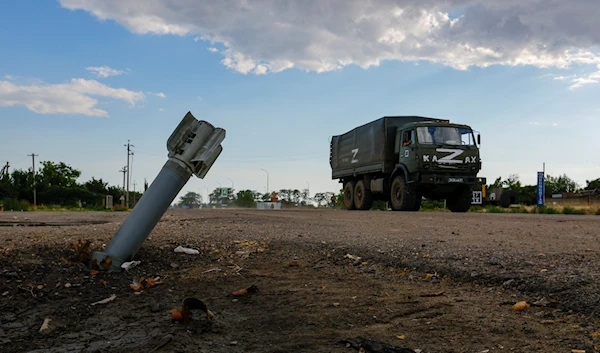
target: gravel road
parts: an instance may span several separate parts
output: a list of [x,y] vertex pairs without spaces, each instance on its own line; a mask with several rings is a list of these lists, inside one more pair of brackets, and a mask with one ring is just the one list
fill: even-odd
[[[340,340],[359,336],[426,352],[545,351],[596,350],[600,343],[599,323],[600,299],[598,291],[600,216],[591,216],[401,212],[318,210],[267,210],[229,209],[225,210],[168,210],[135,258],[143,263],[130,272],[90,275],[82,265],[72,261],[71,243],[84,239],[92,241],[92,250],[100,250],[108,242],[128,213],[91,212],[87,213],[0,213],[0,287],[1,297],[0,341],[9,351],[57,352],[62,351],[115,352],[129,350],[232,352],[351,352]],[[210,322],[196,314],[190,327],[170,322],[170,310],[191,294],[205,301],[216,317]],[[129,286],[133,276],[161,276],[165,283],[136,294]],[[230,292],[254,284],[261,290],[256,294],[233,299]],[[199,249],[199,256],[173,253],[177,245]],[[511,305],[521,300],[529,302],[529,310],[514,312]],[[118,299],[105,305],[89,305],[114,293]],[[44,318],[51,318],[50,329],[38,333]]]

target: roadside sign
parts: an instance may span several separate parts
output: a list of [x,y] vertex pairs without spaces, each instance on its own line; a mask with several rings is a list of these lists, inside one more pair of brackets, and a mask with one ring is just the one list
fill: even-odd
[[482,191],[473,191],[472,200],[472,204],[474,204],[478,205],[482,204]]
[[538,207],[540,207],[544,205],[544,172],[538,172],[537,185],[537,203]]
[[221,197],[227,197],[228,195],[228,190],[226,188],[222,188],[220,189]]

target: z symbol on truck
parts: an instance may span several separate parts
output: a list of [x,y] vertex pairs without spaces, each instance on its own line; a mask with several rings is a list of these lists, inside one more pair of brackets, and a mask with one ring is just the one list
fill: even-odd
[[359,148],[356,148],[352,150],[353,156],[351,162],[352,163],[358,163],[359,160],[356,157],[357,154],[359,150]]
[[[473,157],[466,156],[464,160],[458,159],[453,159],[459,156],[465,151],[458,149],[446,149],[440,148],[435,151],[440,152],[451,153],[439,159],[437,155],[432,156],[432,162],[451,164],[472,163],[476,163],[476,156],[471,156]],[[423,155],[423,162],[429,162],[430,155]]]

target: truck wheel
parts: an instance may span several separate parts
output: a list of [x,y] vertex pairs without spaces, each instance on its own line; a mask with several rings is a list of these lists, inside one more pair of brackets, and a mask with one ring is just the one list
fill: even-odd
[[470,209],[472,201],[472,188],[468,186],[463,186],[455,193],[451,199],[447,199],[447,205],[448,209],[452,212],[466,212]]
[[394,211],[410,211],[414,209],[416,200],[416,191],[411,185],[407,184],[403,176],[396,176],[393,181],[391,187],[391,206]]
[[344,192],[343,199],[344,207],[348,210],[353,210],[355,209],[354,196],[355,182],[353,181],[347,181],[345,184],[344,188]]
[[362,179],[356,183],[354,190],[354,202],[356,209],[363,210],[368,210],[372,207],[373,203],[373,197],[372,193],[366,186],[364,181]]
[[500,206],[504,208],[508,208],[512,204],[518,204],[518,195],[516,191],[512,190],[507,190],[502,192],[500,200]]

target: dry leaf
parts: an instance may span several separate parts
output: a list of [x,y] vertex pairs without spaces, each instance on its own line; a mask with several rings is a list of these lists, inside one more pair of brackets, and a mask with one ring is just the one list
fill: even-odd
[[109,256],[108,256],[102,260],[100,264],[100,267],[107,271],[109,270],[112,264],[112,258]]
[[94,276],[100,273],[99,272],[98,270],[90,270],[90,275],[92,276]]
[[71,247],[75,252],[75,254],[73,260],[81,262],[86,263],[90,260],[91,256],[91,253],[89,248],[91,243],[90,239],[85,241],[79,240],[79,242],[77,243],[73,243],[72,242]]
[[104,304],[108,303],[116,299],[116,294],[114,294],[109,297],[100,301],[91,304],[91,305]]
[[201,300],[192,297],[188,297],[183,300],[181,309],[175,309],[177,308],[171,310],[171,316],[172,322],[180,321],[187,325],[191,319],[191,310],[198,309],[204,311],[207,315],[207,319],[210,320],[214,316],[212,312],[208,310],[205,304]]
[[598,331],[597,331],[591,334],[592,337],[596,338],[600,338],[600,330]]
[[397,339],[404,340],[407,338],[406,335],[400,335],[396,336]]
[[254,285],[250,286],[250,287],[238,290],[233,292],[232,295],[236,296],[240,296],[248,294],[252,294],[257,292],[260,290]]
[[130,289],[131,288],[136,291],[140,289],[144,289],[153,287],[153,286],[162,284],[163,282],[159,281],[160,277],[153,278],[149,277],[150,278],[140,277],[136,277],[130,285]]
[[573,349],[570,351],[573,353],[586,353],[586,352],[585,350]]
[[521,311],[529,308],[530,306],[527,302],[523,301],[520,301],[513,305],[512,309],[515,311]]
[[51,319],[49,318],[45,318],[41,327],[40,326],[39,332],[41,332],[48,329],[49,328],[49,324],[51,321]]

